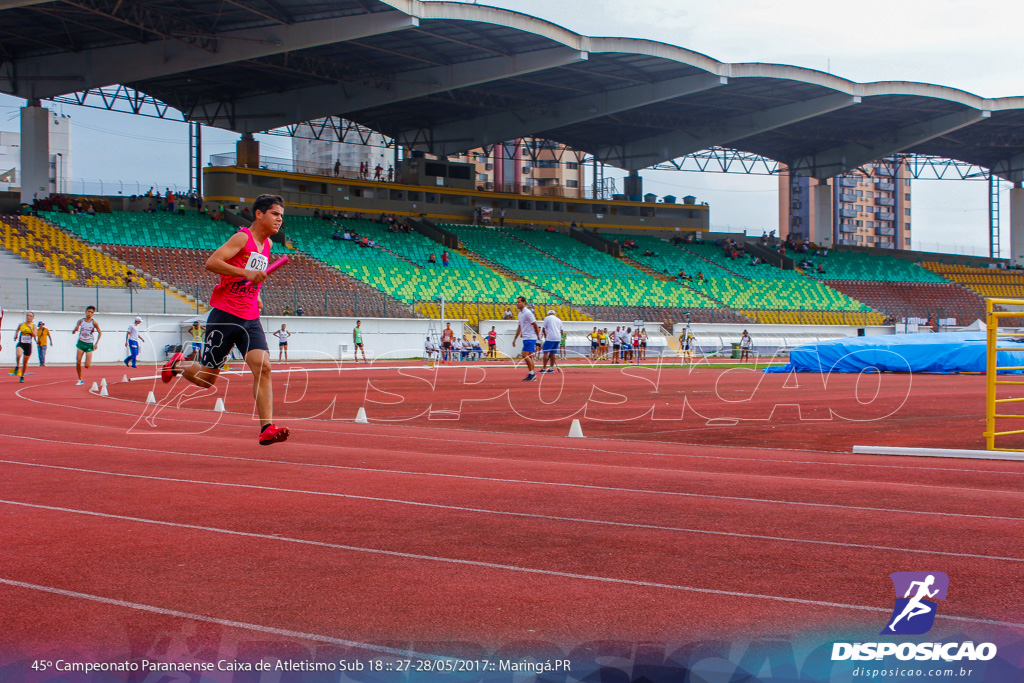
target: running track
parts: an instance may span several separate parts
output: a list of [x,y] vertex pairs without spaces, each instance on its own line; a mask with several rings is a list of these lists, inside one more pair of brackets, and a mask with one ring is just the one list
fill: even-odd
[[[549,426],[502,433],[425,420],[363,425],[325,419],[292,421],[293,440],[270,448],[258,447],[249,415],[211,412],[207,398],[164,409],[151,425],[139,421],[151,383],[111,384],[109,398],[94,396],[69,382],[67,368],[47,368],[0,390],[0,605],[0,648],[6,657],[33,657],[67,648],[96,657],[144,651],[243,649],[246,643],[277,648],[345,647],[452,654],[527,640],[565,648],[600,639],[665,642],[722,637],[781,637],[810,632],[878,633],[892,608],[891,571],[945,571],[952,586],[933,635],[1024,630],[1024,463],[884,458],[821,451],[669,443],[632,426],[637,438],[564,439]],[[330,379],[309,374],[311,396],[344,385],[336,415],[352,415],[363,402],[366,377],[389,381],[388,370],[371,369]],[[490,391],[518,382],[519,370],[492,371],[476,389]],[[244,409],[247,379],[241,377],[229,391],[229,409]],[[440,372],[435,381],[465,388],[455,373]]]

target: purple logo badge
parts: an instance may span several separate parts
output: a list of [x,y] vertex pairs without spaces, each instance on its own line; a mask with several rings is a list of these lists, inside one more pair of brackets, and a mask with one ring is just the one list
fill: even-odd
[[890,575],[894,585],[896,596],[894,609],[888,624],[881,634],[900,634],[909,635],[926,633],[932,628],[937,610],[937,600],[945,600],[949,582],[948,576],[941,572],[895,572]]

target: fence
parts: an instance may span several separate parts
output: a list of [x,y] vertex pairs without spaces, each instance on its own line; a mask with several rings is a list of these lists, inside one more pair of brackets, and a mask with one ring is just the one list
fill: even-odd
[[86,287],[69,285],[63,280],[28,278],[0,278],[0,303],[4,308],[32,310],[61,311],[81,311],[90,304],[99,310],[129,313],[185,313],[191,310],[190,305],[170,295],[166,289],[134,289],[118,287]]

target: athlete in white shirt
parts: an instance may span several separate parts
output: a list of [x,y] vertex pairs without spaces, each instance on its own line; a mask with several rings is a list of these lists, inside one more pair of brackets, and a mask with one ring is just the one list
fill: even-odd
[[[558,318],[553,310],[549,310],[543,322],[543,326],[545,339],[542,349],[543,356],[541,373],[550,373],[555,371],[556,361],[560,345],[563,328],[562,321]],[[551,367],[546,369],[549,363]]]
[[536,381],[534,360],[533,356],[536,351],[536,346],[540,330],[532,310],[528,308],[524,297],[520,296],[516,301],[516,306],[519,311],[518,317],[519,325],[512,342],[512,347],[515,348],[516,341],[521,335],[523,339],[523,355],[529,371],[527,377],[522,381]]
[[287,361],[288,359],[288,340],[292,333],[286,330],[286,324],[282,324],[281,329],[272,334],[279,339],[279,361],[283,359]]

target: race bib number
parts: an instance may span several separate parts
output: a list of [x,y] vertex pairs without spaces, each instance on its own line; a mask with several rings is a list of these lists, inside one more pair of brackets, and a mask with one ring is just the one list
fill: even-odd
[[268,266],[268,258],[263,254],[256,252],[251,252],[245,267],[246,270],[265,271]]
[[23,333],[20,337],[20,343],[24,344],[29,343],[31,343],[33,339],[32,335]]

